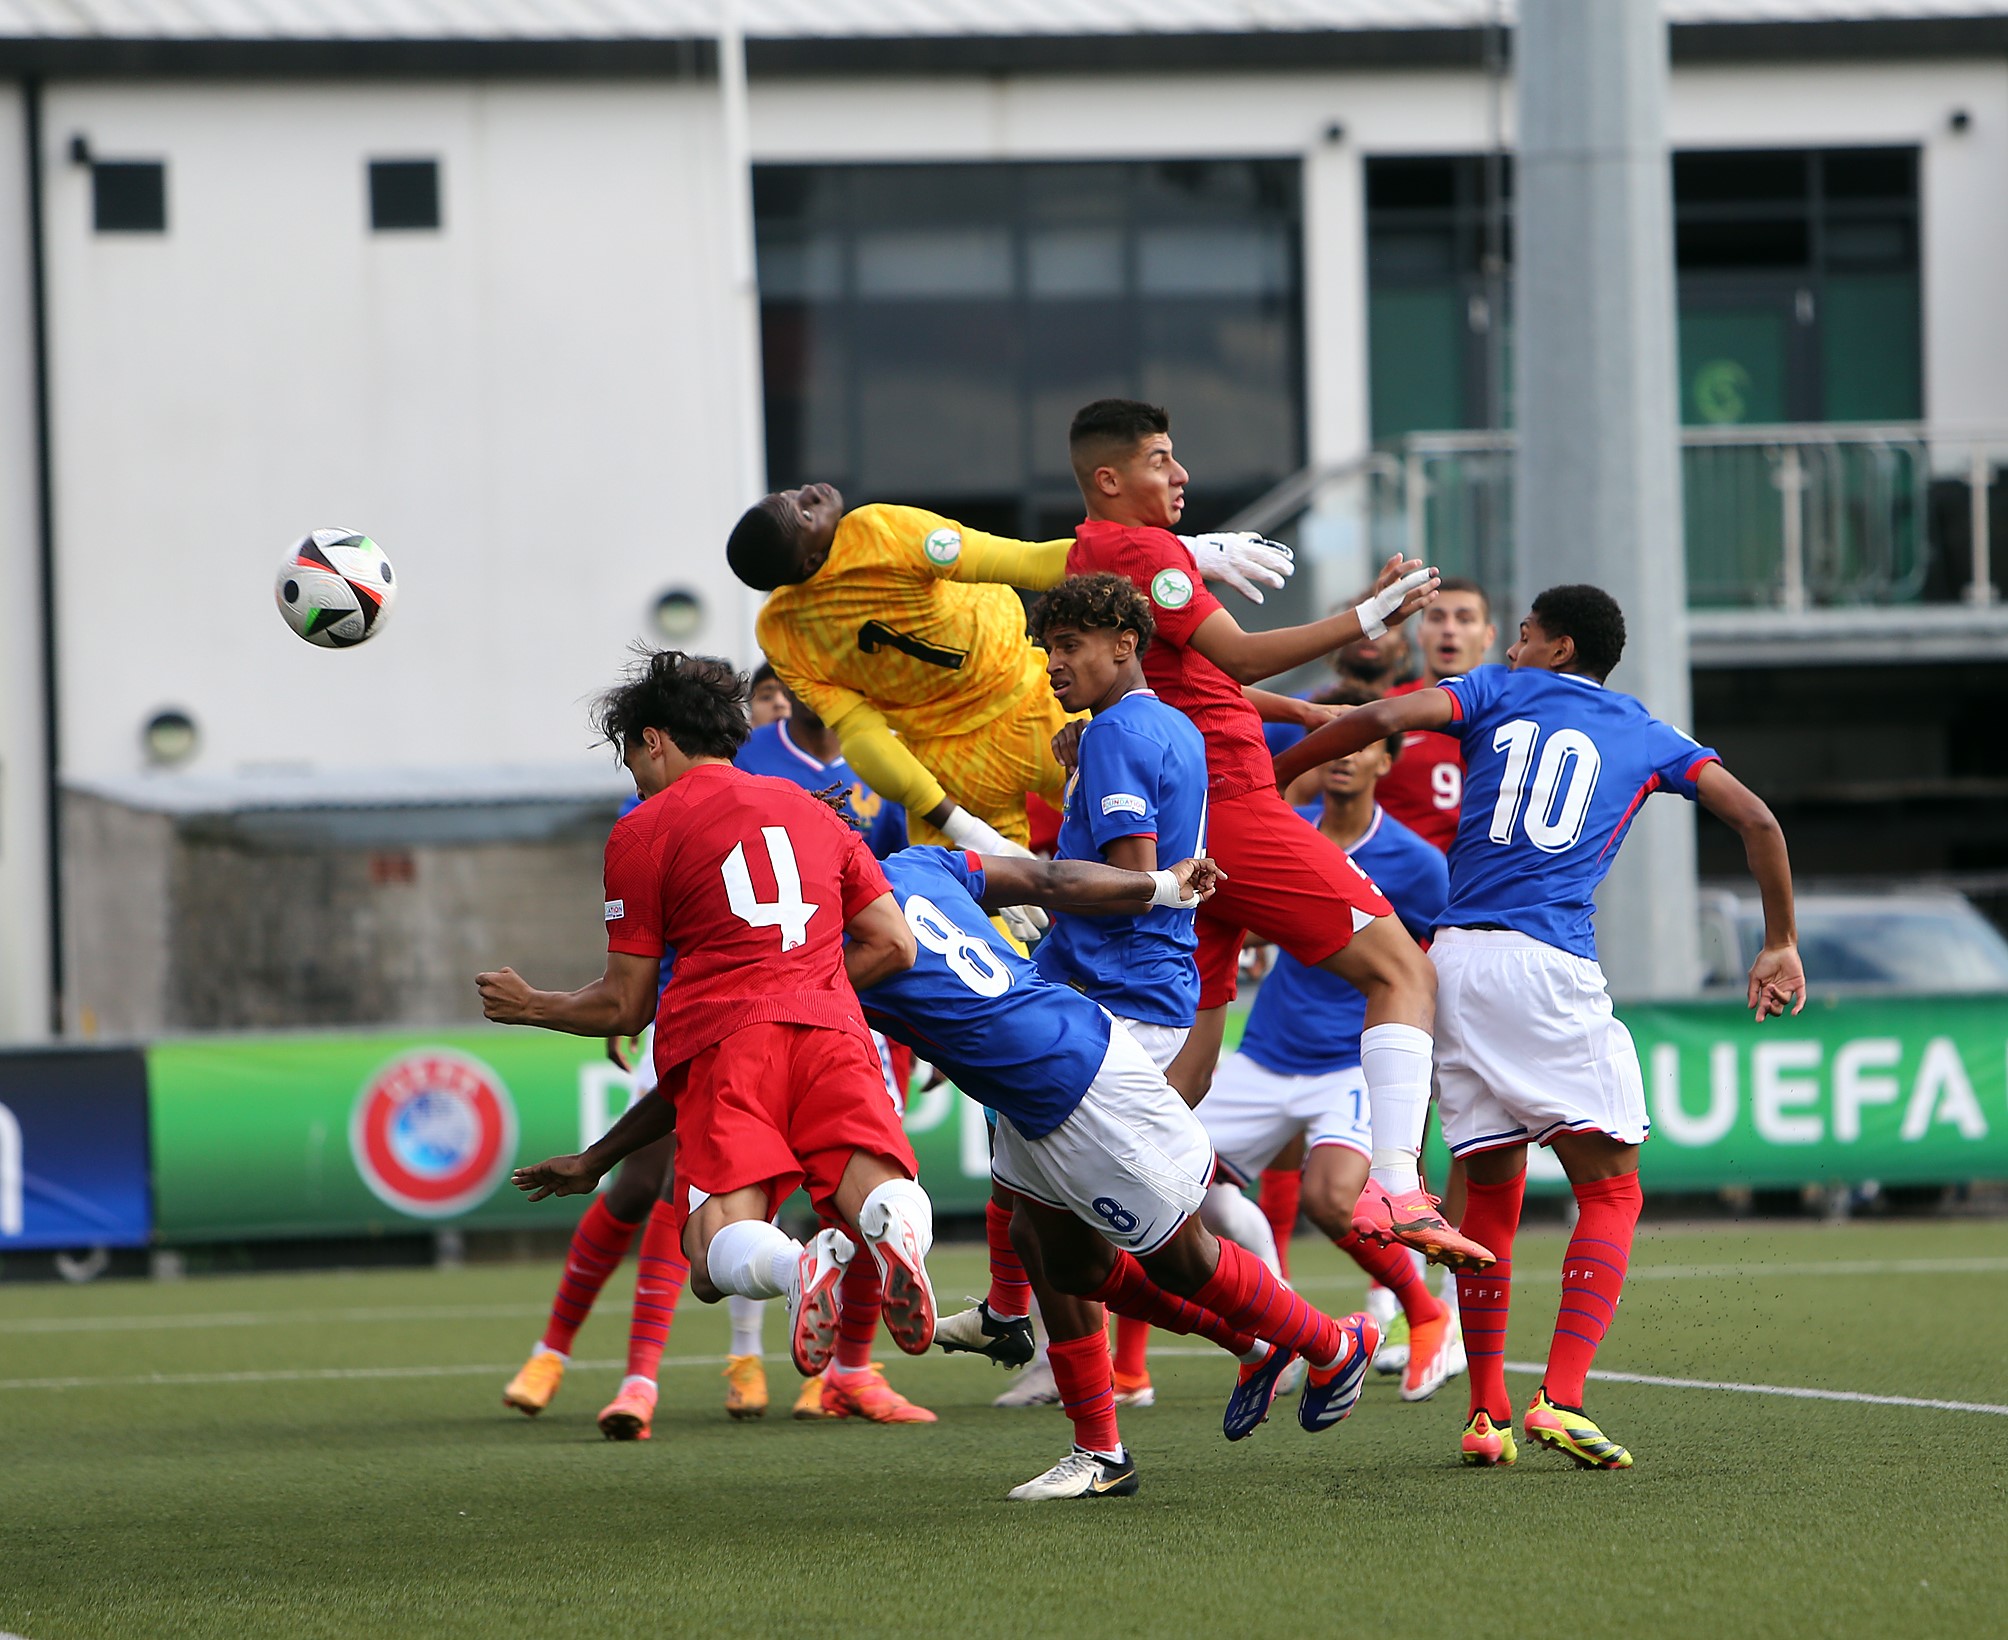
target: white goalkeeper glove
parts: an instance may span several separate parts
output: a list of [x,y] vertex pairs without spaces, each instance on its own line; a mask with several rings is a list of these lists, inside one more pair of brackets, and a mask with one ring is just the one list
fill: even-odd
[[1354,611],[1365,637],[1370,640],[1378,639],[1386,633],[1390,618],[1398,616],[1408,595],[1437,577],[1438,571],[1431,567],[1424,567],[1411,572],[1355,607]]
[[[1036,858],[1032,851],[1007,839],[981,819],[959,806],[954,806],[940,828],[954,845],[978,854],[1030,859]],[[1001,908],[999,913],[1016,939],[1029,947],[1049,926],[1049,917],[1038,907],[1017,906]]]
[[1215,533],[1179,538],[1192,557],[1202,579],[1224,581],[1257,605],[1264,602],[1264,595],[1255,582],[1280,589],[1295,569],[1293,550],[1287,545],[1265,539],[1257,533]]

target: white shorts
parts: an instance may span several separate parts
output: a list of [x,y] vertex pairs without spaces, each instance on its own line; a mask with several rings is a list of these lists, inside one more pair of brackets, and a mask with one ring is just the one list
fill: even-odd
[[1266,1166],[1292,1140],[1302,1135],[1307,1147],[1337,1144],[1370,1158],[1372,1150],[1366,1080],[1358,1066],[1318,1074],[1296,1075],[1273,1072],[1237,1050],[1223,1057],[1196,1112],[1218,1154],[1221,1175],[1243,1185],[1255,1183]]
[[1517,932],[1447,928],[1438,932],[1429,953],[1438,975],[1435,1053],[1441,1123],[1449,1150],[1457,1156],[1520,1143],[1546,1144],[1558,1132],[1601,1132],[1622,1143],[1641,1143],[1650,1133],[1641,1072],[1634,1043],[1626,1027],[1615,1018],[1599,965]]
[[1105,1060],[1080,1104],[1056,1129],[1040,1138],[1028,1138],[1001,1112],[996,1120],[991,1175],[1007,1188],[1050,1207],[1071,1212],[1119,1247],[1141,1257],[1162,1248],[1203,1201],[1213,1174],[1213,1150],[1198,1119],[1120,1022],[1115,1022]]
[[1166,1070],[1182,1049],[1190,1031],[1190,1026],[1176,1027],[1130,1020],[1121,1016],[1112,1016],[1119,1020],[1160,1070]]

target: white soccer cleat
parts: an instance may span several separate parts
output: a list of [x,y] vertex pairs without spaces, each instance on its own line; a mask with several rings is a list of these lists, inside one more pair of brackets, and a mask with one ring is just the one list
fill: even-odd
[[856,1247],[844,1233],[832,1228],[822,1230],[800,1253],[796,1289],[788,1294],[791,1329],[791,1354],[799,1372],[806,1378],[822,1374],[832,1358],[839,1324],[839,1286]]
[[883,1292],[882,1323],[898,1348],[910,1355],[925,1355],[935,1341],[938,1316],[935,1297],[925,1263],[927,1246],[905,1215],[884,1204],[868,1201],[858,1226],[879,1269]]
[[1038,1477],[1011,1490],[1007,1495],[1009,1501],[1028,1501],[1129,1496],[1136,1493],[1139,1485],[1135,1466],[1126,1450],[1119,1459],[1105,1458],[1076,1446],[1061,1460]]
[[1057,1384],[1048,1361],[1042,1356],[1023,1369],[1010,1386],[993,1400],[993,1406],[1003,1408],[1018,1408],[1057,1405],[1061,1399]]
[[1304,1383],[1309,1364],[1302,1356],[1294,1358],[1278,1377],[1274,1397],[1279,1398],[1298,1392]]

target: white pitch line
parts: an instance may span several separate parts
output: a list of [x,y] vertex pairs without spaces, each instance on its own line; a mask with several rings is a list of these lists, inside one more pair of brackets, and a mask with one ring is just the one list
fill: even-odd
[[[1698,1380],[1592,1369],[1588,1376],[1596,1380],[1659,1387],[1719,1391],[1821,1401],[1843,1402],[2008,1416],[2008,1405],[1873,1394],[1860,1392],[1748,1383]],[[1545,1374],[1545,1363],[1504,1362],[1505,1369],[1516,1374],[1538,1376]]]
[[[1852,1277],[1894,1275],[2008,1273],[2008,1256],[1929,1259],[1828,1261],[1793,1263],[1744,1263],[1633,1265],[1627,1272],[1626,1281],[1652,1281],[1697,1279],[1735,1279],[1765,1277]],[[1293,1287],[1305,1290],[1354,1286],[1359,1278],[1346,1272],[1336,1275],[1322,1275],[1292,1282]],[[1560,1279],[1559,1269],[1515,1266],[1514,1284],[1557,1284]]]
[[[101,1377],[59,1377],[0,1380],[0,1390],[61,1390],[108,1387],[174,1387],[299,1382],[414,1379],[511,1374],[520,1368],[520,1363],[435,1366],[401,1366],[258,1370],[172,1374],[159,1373]],[[663,1357],[661,1367],[718,1366],[728,1359],[724,1355]],[[600,1360],[578,1360],[568,1363],[572,1369],[599,1370],[625,1366],[623,1358]]]
[[0,1335],[228,1328],[338,1323],[345,1324],[392,1323],[447,1319],[499,1319],[544,1314],[544,1305],[492,1305],[359,1307],[337,1309],[164,1315],[28,1318],[0,1323]]

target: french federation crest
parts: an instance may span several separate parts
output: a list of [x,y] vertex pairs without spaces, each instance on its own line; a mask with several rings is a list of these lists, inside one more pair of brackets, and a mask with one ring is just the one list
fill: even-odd
[[351,1115],[350,1144],[357,1170],[372,1193],[393,1210],[420,1218],[449,1218],[476,1207],[492,1193],[509,1167],[517,1143],[517,1116],[505,1084],[491,1068],[470,1056],[441,1048],[422,1048],[401,1055],[378,1070],[360,1090]]

